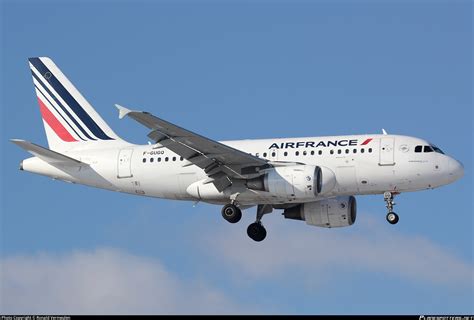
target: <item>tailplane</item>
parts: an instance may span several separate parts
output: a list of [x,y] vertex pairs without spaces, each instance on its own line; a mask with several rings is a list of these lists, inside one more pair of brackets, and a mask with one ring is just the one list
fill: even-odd
[[[86,166],[88,165],[78,160],[57,152],[48,149],[27,141],[18,139],[11,139],[11,143],[12,142],[28,152],[44,161],[53,166],[57,165],[66,166]],[[20,169],[23,170],[23,161],[20,166]]]
[[28,59],[33,78],[36,93],[48,141],[49,149],[57,151],[67,151],[79,147],[83,147],[100,143],[121,140],[106,123],[88,102],[53,62],[49,57],[37,57]]

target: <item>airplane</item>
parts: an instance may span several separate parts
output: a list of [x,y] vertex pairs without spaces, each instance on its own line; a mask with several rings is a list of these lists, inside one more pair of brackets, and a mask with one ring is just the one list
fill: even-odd
[[146,145],[137,145],[125,141],[113,131],[49,57],[28,58],[49,149],[24,140],[12,139],[13,143],[31,153],[33,157],[21,161],[19,169],[60,180],[119,192],[151,197],[209,203],[222,206],[221,214],[227,222],[236,223],[241,219],[243,210],[256,206],[256,220],[246,228],[248,236],[256,242],[263,241],[267,233],[262,223],[263,215],[282,209],[284,218],[305,221],[308,225],[330,228],[354,225],[357,214],[356,196],[382,194],[387,210],[386,220],[391,224],[396,224],[400,218],[393,210],[395,196],[401,193],[437,188],[460,179],[464,173],[463,165],[426,140],[414,137],[388,134],[384,129],[380,134],[225,141],[218,142],[161,119],[147,112],[131,110],[116,104],[120,118],[129,117],[151,130],[148,136],[153,142]]

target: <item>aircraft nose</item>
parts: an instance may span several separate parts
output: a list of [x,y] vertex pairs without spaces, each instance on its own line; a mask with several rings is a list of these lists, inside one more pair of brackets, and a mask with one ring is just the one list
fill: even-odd
[[453,181],[460,179],[464,174],[464,168],[461,162],[451,158],[449,161],[448,167],[449,169],[449,174],[453,179]]

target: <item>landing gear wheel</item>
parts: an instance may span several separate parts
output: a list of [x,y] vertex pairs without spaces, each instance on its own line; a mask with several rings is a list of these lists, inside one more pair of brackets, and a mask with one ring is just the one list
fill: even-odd
[[389,223],[394,225],[395,223],[396,225],[399,220],[399,216],[394,212],[389,212],[386,217],[386,219]]
[[389,223],[393,225],[396,224],[399,220],[399,216],[394,212],[393,211],[393,206],[395,205],[394,198],[394,196],[398,193],[386,192],[384,194],[384,200],[386,203],[386,207],[388,211],[387,216],[386,214],[386,219]]
[[241,211],[238,207],[233,204],[228,204],[223,207],[221,212],[224,219],[231,223],[235,223],[239,222],[242,216],[242,212]]
[[259,242],[265,239],[266,235],[266,230],[261,223],[257,222],[250,224],[247,229],[247,233],[250,238],[257,242]]

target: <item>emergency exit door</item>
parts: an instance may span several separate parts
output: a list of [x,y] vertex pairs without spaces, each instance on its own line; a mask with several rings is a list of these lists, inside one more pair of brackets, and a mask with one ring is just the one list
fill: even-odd
[[380,141],[380,148],[379,153],[380,155],[379,164],[383,166],[393,165],[395,164],[394,159],[394,138],[390,138],[386,137],[388,138],[381,138]]
[[123,149],[119,151],[118,164],[118,173],[117,177],[120,178],[125,178],[132,177],[131,164],[133,149]]

